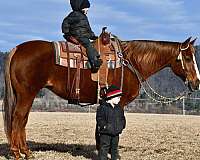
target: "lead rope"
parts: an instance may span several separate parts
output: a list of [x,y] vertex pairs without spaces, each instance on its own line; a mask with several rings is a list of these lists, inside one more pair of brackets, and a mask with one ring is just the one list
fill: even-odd
[[129,63],[129,61],[123,58],[123,54],[121,53],[122,54],[118,54],[119,58],[121,59],[122,65],[126,66],[134,73],[135,73],[144,91],[150,99],[151,99],[156,102],[160,103],[164,103],[166,104],[174,102],[183,98],[184,96],[190,94],[186,91],[185,91],[180,94],[181,95],[174,98],[167,97],[163,96],[158,93],[151,87],[147,81],[144,81],[150,89],[155,96],[156,94],[159,98],[160,99],[156,99],[149,93],[148,93],[143,84],[142,77],[138,71],[133,65]]

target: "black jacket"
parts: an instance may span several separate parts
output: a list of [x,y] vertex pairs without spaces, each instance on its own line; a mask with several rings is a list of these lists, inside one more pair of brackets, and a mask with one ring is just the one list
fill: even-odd
[[62,23],[62,32],[67,36],[72,36],[76,38],[80,38],[85,37],[90,39],[95,36],[94,32],[92,31],[87,17],[82,11],[82,9],[86,7],[89,8],[90,6],[89,1],[87,0],[71,0],[70,3],[73,11],[66,17],[64,19]]
[[103,134],[114,135],[119,135],[125,127],[126,125],[126,120],[124,115],[124,111],[119,105],[115,105],[114,109],[109,103],[105,102],[97,108],[96,119],[98,128],[98,132]]

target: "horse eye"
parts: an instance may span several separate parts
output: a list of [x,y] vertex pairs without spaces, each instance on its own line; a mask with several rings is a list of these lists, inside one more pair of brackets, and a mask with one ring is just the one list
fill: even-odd
[[187,61],[191,61],[192,60],[190,56],[186,56],[185,59]]

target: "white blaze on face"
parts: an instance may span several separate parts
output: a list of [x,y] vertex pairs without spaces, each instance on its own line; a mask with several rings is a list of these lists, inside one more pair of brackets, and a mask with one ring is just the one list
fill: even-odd
[[181,51],[178,57],[178,60],[182,61],[181,62],[182,67],[183,71],[185,68],[183,62],[182,52]]
[[[200,75],[196,61],[196,59],[193,53],[193,60],[196,73],[198,80],[200,80]],[[199,88],[200,90],[200,85]]]

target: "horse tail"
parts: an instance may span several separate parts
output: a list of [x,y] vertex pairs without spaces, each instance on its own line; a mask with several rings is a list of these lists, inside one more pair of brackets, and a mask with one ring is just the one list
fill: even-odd
[[13,48],[8,55],[6,60],[5,62],[4,77],[4,81],[5,85],[4,90],[3,109],[3,114],[4,124],[4,128],[8,141],[9,145],[11,140],[12,124],[12,116],[16,103],[16,96],[13,90],[13,88],[11,80],[10,65],[11,67],[11,60],[13,56],[16,51],[17,48]]

